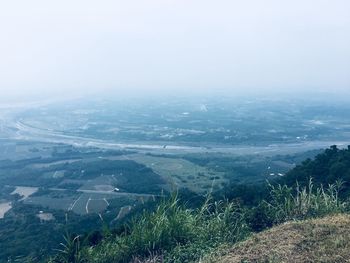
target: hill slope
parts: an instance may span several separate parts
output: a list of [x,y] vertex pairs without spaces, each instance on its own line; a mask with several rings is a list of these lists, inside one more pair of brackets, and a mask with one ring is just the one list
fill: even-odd
[[333,145],[322,153],[318,154],[314,159],[308,159],[304,161],[293,169],[288,172],[285,177],[281,178],[280,183],[290,185],[288,186],[295,184],[297,180],[299,184],[304,184],[308,182],[309,178],[313,178],[314,183],[318,185],[321,184],[326,185],[334,183],[338,180],[344,181],[344,190],[343,194],[347,195],[350,194],[350,145],[344,149],[338,149],[336,145]]
[[228,263],[269,262],[299,263],[310,262],[350,262],[350,215],[341,214],[341,215],[330,216],[319,219],[314,219],[297,222],[289,222],[272,228],[268,230],[254,235],[246,241],[238,244],[224,253],[227,255],[214,259],[208,261],[210,262]]

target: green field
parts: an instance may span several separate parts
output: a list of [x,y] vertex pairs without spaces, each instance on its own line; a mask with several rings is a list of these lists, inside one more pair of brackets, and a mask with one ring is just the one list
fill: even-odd
[[228,181],[224,177],[224,173],[215,171],[180,158],[161,157],[142,154],[130,154],[125,156],[112,157],[113,159],[124,160],[131,160],[144,165],[160,175],[168,184],[168,190],[175,190],[181,188],[186,188],[194,192],[201,193],[208,192],[212,187],[215,188],[220,187]]

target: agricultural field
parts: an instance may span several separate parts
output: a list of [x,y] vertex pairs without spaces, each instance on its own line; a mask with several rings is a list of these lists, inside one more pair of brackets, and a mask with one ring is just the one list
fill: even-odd
[[197,193],[204,193],[210,191],[211,187],[217,188],[222,186],[227,180],[222,172],[217,171],[198,165],[179,157],[164,157],[141,154],[129,154],[131,155],[121,156],[112,159],[127,160],[131,160],[144,165],[158,174],[166,181],[168,186],[167,190],[175,190],[181,188],[186,188]]
[[7,243],[10,229],[21,229],[19,240],[23,240],[22,249],[26,249],[25,243],[37,242],[32,232],[44,230],[47,236],[55,236],[58,245],[66,228],[79,232],[102,228],[103,224],[113,228],[137,212],[175,191],[201,198],[211,192],[218,192],[232,185],[257,184],[283,176],[298,163],[319,153],[321,149],[336,143],[340,148],[347,146],[350,134],[349,117],[346,113],[350,108],[347,103],[339,102],[335,107],[332,103],[320,104],[316,99],[305,104],[303,100],[259,98],[252,99],[238,98],[205,98],[198,100],[184,100],[177,98],[164,102],[117,101],[105,99],[65,102],[39,103],[32,106],[4,109],[0,112],[0,247]]
[[33,194],[38,191],[38,188],[36,187],[30,187],[16,186],[15,190],[10,194],[15,195],[15,194],[19,195],[21,199],[19,200],[21,201],[26,199]]
[[[125,151],[116,151],[99,149],[93,147],[87,148],[74,147],[61,144],[54,144],[32,143],[32,149],[45,149],[45,156],[37,157],[37,151],[29,150],[25,142],[19,143],[21,151],[26,152],[27,158],[18,160],[17,158],[1,160],[0,173],[0,183],[12,191],[3,191],[2,203],[21,202],[28,205],[40,206],[44,209],[52,209],[64,212],[70,211],[80,215],[108,213],[113,210],[116,218],[121,207],[130,207],[169,192],[175,191],[179,189],[186,189],[194,193],[204,195],[211,191],[215,191],[233,182],[238,183],[257,182],[283,175],[295,165],[297,157],[292,158],[284,156],[273,157],[260,155],[246,156],[227,154],[209,153],[160,154]],[[121,206],[116,203],[121,199],[123,200]],[[310,156],[317,153],[311,152]]]

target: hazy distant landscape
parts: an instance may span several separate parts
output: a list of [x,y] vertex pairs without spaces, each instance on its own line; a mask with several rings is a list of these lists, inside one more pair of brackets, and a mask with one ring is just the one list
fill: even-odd
[[[120,223],[126,215],[146,203],[176,190],[187,191],[199,195],[204,195],[212,191],[219,191],[231,184],[254,184],[281,177],[301,161],[316,154],[330,145],[346,146],[350,136],[349,104],[339,101],[327,104],[316,99],[305,105],[303,99],[290,100],[262,98],[258,99],[222,98],[187,100],[177,99],[162,101],[125,101],[96,99],[30,104],[13,107],[3,106],[0,115],[0,228],[9,228],[22,217],[23,230],[19,231],[26,241],[31,239],[32,233],[25,229],[28,219],[45,231],[55,226],[53,241],[58,240],[68,215],[68,226],[87,231],[99,226],[102,219],[111,226]],[[11,255],[11,250],[2,251],[1,258]],[[3,234],[0,239],[1,245],[9,238]],[[53,244],[48,243],[46,249],[52,249]]]
[[54,1],[36,0],[32,1],[1,1],[0,13],[0,263],[231,263],[276,262],[297,263],[350,261],[350,15],[350,2],[346,0],[320,1],[290,1],[268,0],[235,1],[171,0],[127,1],[109,0],[97,1],[69,0]]

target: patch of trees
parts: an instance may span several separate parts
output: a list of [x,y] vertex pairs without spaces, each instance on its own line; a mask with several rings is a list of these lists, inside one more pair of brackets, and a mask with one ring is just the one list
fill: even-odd
[[326,186],[340,180],[344,182],[343,188],[341,193],[346,194],[350,192],[350,146],[345,149],[339,149],[335,144],[321,153],[319,154],[313,159],[308,158],[299,165],[287,173],[285,177],[280,179],[278,183],[283,183],[289,185],[295,185],[297,181],[299,185],[304,185],[308,183],[309,178],[312,178],[313,182],[318,185],[322,185]]

